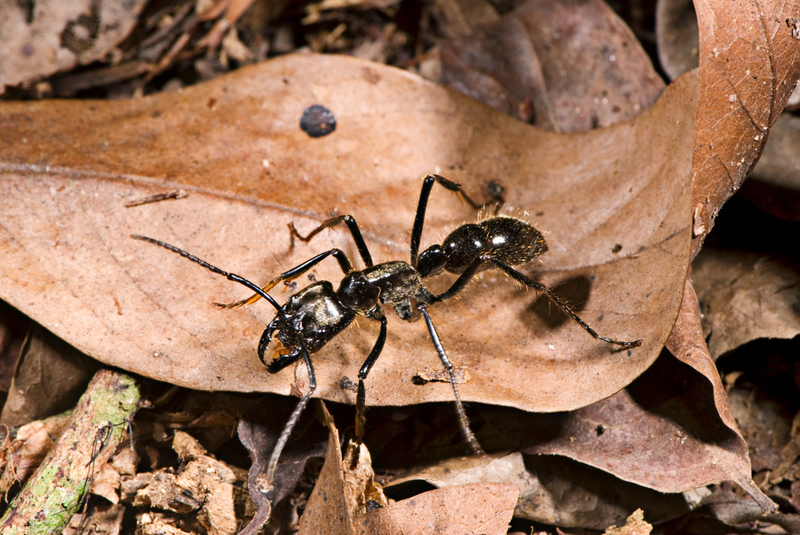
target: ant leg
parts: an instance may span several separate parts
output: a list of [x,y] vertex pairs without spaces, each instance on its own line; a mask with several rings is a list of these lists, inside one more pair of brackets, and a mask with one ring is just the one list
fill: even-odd
[[506,273],[517,281],[535,290],[543,293],[557,306],[567,315],[575,321],[594,338],[610,344],[617,345],[624,349],[638,347],[641,345],[642,339],[628,342],[615,340],[601,336],[587,324],[565,303],[558,298],[547,286],[542,283],[529,278],[520,273],[511,267],[493,258],[489,260]]
[[292,221],[288,225],[292,236],[297,238],[304,242],[309,242],[313,237],[326,228],[330,228],[340,223],[344,222],[348,228],[355,243],[358,251],[364,263],[368,267],[373,267],[373,262],[370,253],[357,224],[352,215],[343,215],[328,219],[304,237],[295,228]]
[[262,293],[266,293],[282,281],[290,281],[300,276],[308,271],[329,256],[334,256],[338,262],[342,270],[345,275],[353,271],[352,265],[345,253],[338,249],[332,249],[319,254],[273,279],[261,288],[262,292],[257,293],[246,299],[233,303],[225,304],[215,303],[215,306],[222,309],[230,309],[252,304],[262,297]]
[[162,241],[140,235],[132,234],[131,238],[150,243],[160,246],[178,254],[208,269],[213,272],[224,276],[229,280],[239,283],[247,287],[256,293],[254,301],[262,297],[268,301],[277,311],[279,316],[283,317],[283,312],[281,307],[276,301],[257,285],[238,275],[226,272],[198,258],[183,250]]
[[433,302],[440,302],[451,298],[462,290],[485,262],[490,262],[517,281],[545,295],[568,316],[576,322],[594,338],[610,344],[617,345],[624,349],[640,347],[642,340],[628,342],[615,340],[601,336],[579,317],[575,312],[544,284],[529,278],[507,265],[490,256],[483,256],[477,258],[459,277],[446,292],[434,297]]
[[314,370],[307,350],[303,341],[301,343],[302,356],[306,364],[309,378],[309,390],[298,403],[286,424],[274,448],[269,461],[266,473],[266,481],[271,488],[279,458],[302,412],[316,388],[316,382]]
[[439,357],[449,375],[451,384],[455,395],[456,406],[464,435],[474,452],[481,456],[486,456],[485,452],[483,451],[469,425],[469,421],[462,403],[460,397],[456,383],[452,364],[447,356],[437,332],[427,311],[426,305],[418,302],[417,307],[423,315],[433,343]]
[[355,429],[357,444],[362,444],[365,430],[366,395],[364,382],[369,372],[382,352],[385,343],[387,332],[387,321],[385,316],[381,312],[380,321],[381,323],[380,332],[375,344],[369,355],[363,364],[358,374],[359,381],[356,408],[356,420]]
[[447,189],[457,194],[475,210],[480,210],[493,203],[497,203],[494,213],[496,215],[504,203],[502,195],[502,187],[496,185],[494,195],[487,203],[480,205],[473,201],[463,190],[460,184],[435,174],[429,174],[424,178],[414,222],[410,245],[410,264],[416,268],[420,243],[428,201],[434,183],[438,183]]

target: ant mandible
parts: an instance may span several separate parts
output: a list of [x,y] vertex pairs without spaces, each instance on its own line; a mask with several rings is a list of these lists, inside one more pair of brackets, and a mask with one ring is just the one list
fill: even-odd
[[[216,304],[220,308],[235,308],[265,298],[276,310],[276,315],[264,331],[258,346],[258,356],[271,375],[302,359],[308,369],[309,391],[302,397],[284,428],[271,455],[266,474],[267,481],[272,484],[279,457],[302,411],[317,387],[310,355],[316,353],[360,316],[380,323],[379,335],[370,353],[359,370],[355,430],[357,444],[363,443],[366,403],[365,380],[383,350],[387,333],[387,319],[380,304],[391,305],[400,319],[412,322],[423,316],[436,352],[449,375],[463,432],[474,451],[479,454],[483,452],[471,429],[457,387],[452,365],[442,344],[428,311],[428,305],[448,300],[458,294],[478,272],[488,268],[498,268],[517,281],[544,294],[557,306],[596,339],[625,349],[640,346],[641,340],[626,342],[600,336],[546,286],[520,273],[513,267],[530,261],[548,250],[543,234],[530,224],[515,218],[497,215],[503,202],[499,192],[485,205],[476,204],[463,190],[461,185],[435,174],[429,174],[424,178],[413,227],[410,245],[410,262],[396,261],[374,264],[356,221],[351,215],[338,216],[327,220],[305,236],[300,235],[290,222],[292,236],[307,242],[323,230],[344,223],[349,230],[366,269],[356,271],[345,253],[338,248],[330,249],[283,273],[261,287],[238,275],[226,272],[174,246],[158,240],[138,235],[131,237],[161,246],[251,289],[255,294],[247,299],[229,304]],[[477,211],[495,202],[494,215],[483,221],[458,227],[440,244],[433,245],[419,254],[420,241],[430,192],[435,182],[457,194]],[[283,307],[267,292],[281,282],[289,282],[305,273],[329,256],[334,256],[345,276],[336,291],[330,281],[315,282],[289,297]],[[444,271],[460,275],[449,289],[435,296],[424,287],[422,279],[440,274]],[[277,342],[271,362],[267,364],[265,354],[274,336]]]

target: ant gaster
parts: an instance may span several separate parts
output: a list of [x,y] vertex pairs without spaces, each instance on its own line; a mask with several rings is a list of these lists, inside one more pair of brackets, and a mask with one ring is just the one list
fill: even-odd
[[[625,342],[601,337],[546,286],[523,275],[512,267],[528,262],[548,250],[542,233],[531,225],[518,219],[497,215],[503,201],[499,191],[487,205],[479,205],[466,195],[459,184],[431,173],[424,178],[413,227],[410,245],[410,262],[396,261],[375,264],[353,216],[345,215],[329,219],[305,236],[299,234],[292,224],[288,225],[293,236],[307,243],[322,230],[344,223],[349,230],[365,268],[357,272],[344,252],[336,248],[321,253],[280,275],[261,287],[237,275],[226,272],[178,248],[158,240],[137,235],[131,237],[164,247],[251,289],[255,294],[249,298],[232,304],[216,304],[221,308],[235,308],[264,298],[277,310],[276,316],[268,325],[259,341],[258,354],[270,373],[275,373],[303,358],[308,371],[310,388],[298,404],[276,443],[267,470],[267,481],[272,484],[278,459],[303,409],[317,386],[310,355],[320,350],[359,316],[381,323],[378,338],[359,371],[355,431],[358,445],[364,440],[366,397],[364,382],[383,349],[387,332],[387,320],[381,305],[391,305],[399,318],[413,322],[423,316],[435,350],[449,375],[462,428],[466,438],[476,453],[483,453],[471,429],[458,392],[452,366],[428,312],[428,306],[451,298],[458,294],[479,271],[493,267],[500,269],[517,281],[542,293],[596,339],[625,348],[638,347],[642,341]],[[493,216],[479,223],[462,225],[445,238],[442,244],[433,245],[418,255],[428,198],[435,182],[455,193],[477,210],[496,203]],[[330,255],[337,260],[344,276],[337,291],[329,281],[316,282],[293,294],[282,307],[267,292],[281,282],[289,282],[305,273]],[[434,295],[423,286],[423,279],[438,275],[443,271],[459,274],[457,280],[442,294]],[[265,355],[272,339],[278,343],[268,364]]]

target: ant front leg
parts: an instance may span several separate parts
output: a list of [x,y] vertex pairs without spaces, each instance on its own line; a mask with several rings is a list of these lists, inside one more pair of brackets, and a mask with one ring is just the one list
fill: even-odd
[[257,293],[246,299],[233,303],[226,304],[214,303],[218,308],[225,309],[230,309],[252,304],[262,297],[262,294],[267,292],[280,283],[284,281],[291,281],[305,273],[329,256],[334,256],[338,262],[340,267],[345,275],[353,271],[353,267],[349,259],[344,252],[338,249],[332,249],[322,253],[283,273],[269,282],[261,289],[261,293]]
[[441,361],[449,375],[455,398],[456,406],[464,435],[474,452],[482,457],[486,455],[481,447],[472,431],[464,408],[459,394],[453,370],[453,366],[448,357],[430,316],[427,310],[427,305],[418,302],[417,307],[423,315],[433,343],[437,353]]
[[350,232],[359,253],[366,267],[373,267],[373,262],[370,253],[361,233],[357,223],[352,215],[343,215],[328,219],[305,236],[300,235],[294,226],[293,221],[288,224],[292,236],[297,238],[304,242],[308,242],[316,235],[326,228],[331,228],[341,223],[345,224]]
[[457,194],[475,210],[481,210],[491,204],[496,203],[494,214],[497,215],[504,202],[502,195],[503,191],[502,186],[495,185],[493,196],[487,203],[481,205],[473,201],[464,191],[460,184],[435,174],[429,174],[424,178],[414,222],[410,245],[410,264],[416,268],[419,249],[426,211],[429,198],[434,183],[438,183],[447,189]]

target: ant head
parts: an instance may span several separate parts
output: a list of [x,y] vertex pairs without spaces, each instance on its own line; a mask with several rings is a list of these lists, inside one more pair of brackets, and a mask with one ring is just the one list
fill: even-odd
[[416,268],[422,278],[437,275],[442,272],[449,258],[449,254],[443,249],[441,245],[435,244],[424,251],[419,255]]
[[352,272],[343,279],[337,292],[338,298],[341,304],[359,314],[365,315],[377,306],[380,297],[381,291],[379,287],[369,282],[366,277],[362,272]]

